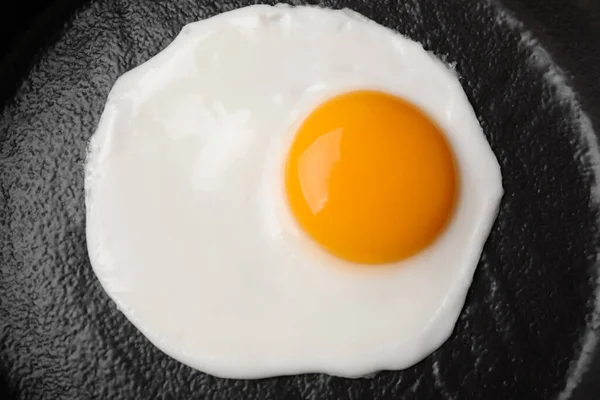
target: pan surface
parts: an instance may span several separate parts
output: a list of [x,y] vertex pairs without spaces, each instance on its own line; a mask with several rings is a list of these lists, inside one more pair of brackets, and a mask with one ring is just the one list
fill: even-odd
[[[90,266],[86,251],[83,170],[87,142],[96,128],[107,95],[118,76],[165,48],[185,24],[254,2],[246,1],[148,1],[125,0],[88,2],[60,16],[72,15],[60,31],[33,60],[32,68],[10,72],[10,79],[22,79],[5,103],[0,118],[0,378],[9,399],[137,399],[238,398],[261,399],[301,398],[538,399],[584,399],[600,397],[600,383],[589,376],[600,376],[600,366],[595,360],[600,321],[598,289],[598,250],[600,243],[600,154],[596,131],[600,108],[600,7],[584,1],[499,1],[489,0],[324,1],[318,3],[335,8],[348,7],[417,41],[449,63],[455,64],[462,84],[502,168],[505,194],[498,219],[487,243],[464,308],[452,337],[439,350],[415,366],[403,371],[384,371],[372,378],[353,380],[314,374],[251,381],[219,379],[188,368],[158,351],[131,325],[102,290]],[[4,60],[0,71],[9,73]]]

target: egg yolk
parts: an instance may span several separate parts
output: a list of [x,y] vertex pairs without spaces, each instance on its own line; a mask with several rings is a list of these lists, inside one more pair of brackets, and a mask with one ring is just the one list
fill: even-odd
[[361,264],[377,264],[395,262],[409,257],[419,252],[436,240],[450,220],[457,201],[459,186],[457,169],[453,153],[443,133],[421,110],[405,100],[382,92],[362,90],[342,94],[327,101],[315,109],[301,124],[289,152],[285,172],[285,188],[290,209],[299,224],[309,236],[331,253],[342,259]]

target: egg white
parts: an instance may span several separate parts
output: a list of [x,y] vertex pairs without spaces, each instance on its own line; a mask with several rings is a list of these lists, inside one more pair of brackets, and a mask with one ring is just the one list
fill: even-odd
[[[356,377],[382,370],[407,368],[427,356],[449,338],[459,314],[483,247],[493,223],[503,191],[499,166],[454,72],[414,42],[351,11],[301,7],[259,5],[243,8],[186,26],[168,48],[120,78],[111,91],[97,130],[92,139],[86,167],[87,242],[91,263],[103,287],[127,317],[159,349],[194,368],[222,377],[253,378],[309,372]],[[336,258],[321,249],[297,226],[286,205],[283,183],[283,164],[298,124],[322,101],[353,89],[376,89],[400,96],[422,108],[445,131],[457,157],[461,183],[461,195],[454,219],[438,241],[421,253],[395,265],[364,268]]]

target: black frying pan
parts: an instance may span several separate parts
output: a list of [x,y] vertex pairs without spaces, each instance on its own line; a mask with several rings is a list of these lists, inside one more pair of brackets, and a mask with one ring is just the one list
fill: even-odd
[[[487,0],[324,1],[329,7],[347,6],[418,41],[457,67],[462,83],[502,167],[505,193],[498,220],[486,245],[461,317],[450,340],[424,361],[402,372],[385,371],[370,379],[353,380],[313,374],[249,381],[218,379],[190,369],[159,352],[116,309],[95,279],[86,254],[83,170],[86,142],[95,129],[108,92],[117,77],[165,48],[184,24],[252,2],[232,1],[88,1],[77,7],[63,0],[38,16],[19,42],[11,42],[0,66],[5,105],[0,119],[0,377],[7,399],[137,399],[238,398],[261,399],[301,398],[450,399],[600,399],[600,360],[595,360],[600,315],[597,304],[600,228],[598,145],[593,127],[600,127],[600,6],[593,0],[507,0],[503,2]],[[50,45],[36,54],[38,44]]]

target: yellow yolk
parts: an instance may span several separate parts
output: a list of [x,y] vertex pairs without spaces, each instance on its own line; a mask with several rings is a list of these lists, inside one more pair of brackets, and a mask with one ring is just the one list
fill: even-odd
[[377,264],[398,261],[414,255],[428,246],[441,234],[451,218],[457,200],[459,188],[457,169],[452,151],[443,133],[425,114],[409,102],[385,93],[365,90],[346,93],[333,98],[316,108],[304,121],[299,129],[289,152],[285,174],[285,185],[289,206],[298,223],[311,238],[337,257],[356,263]]

